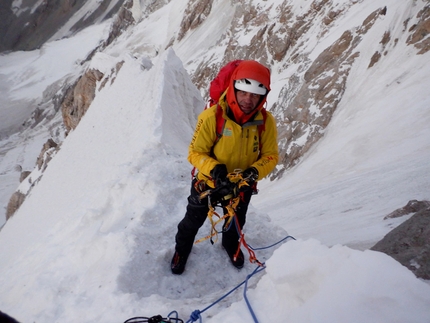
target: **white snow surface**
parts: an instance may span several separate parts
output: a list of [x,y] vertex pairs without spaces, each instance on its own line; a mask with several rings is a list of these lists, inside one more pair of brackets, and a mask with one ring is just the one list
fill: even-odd
[[[168,30],[174,29],[174,22],[163,24],[174,13],[183,11],[184,1],[172,2],[155,14],[160,28],[149,34],[150,19],[145,20],[103,53],[96,54],[90,65],[109,72],[120,59],[125,62],[115,79],[98,92],[90,108],[78,126],[65,140],[38,183],[16,214],[6,222],[0,233],[0,310],[23,322],[122,322],[133,316],[167,315],[174,310],[186,322],[194,310],[201,310],[202,322],[331,322],[425,323],[430,321],[430,284],[418,279],[406,268],[387,255],[367,249],[407,218],[383,220],[384,216],[413,199],[430,199],[430,121],[428,88],[430,84],[429,54],[416,55],[416,49],[401,44],[373,69],[355,68],[341,103],[324,136],[299,164],[278,181],[261,181],[259,194],[253,197],[245,228],[246,241],[255,248],[270,246],[291,234],[296,240],[288,239],[270,248],[255,251],[257,257],[267,267],[249,278],[245,300],[243,285],[220,302],[216,301],[251,275],[258,266],[247,261],[242,271],[233,268],[219,243],[202,242],[194,247],[183,276],[172,275],[169,268],[177,225],[184,215],[190,182],[190,166],[185,158],[197,116],[205,104],[187,73],[198,65],[200,39],[193,48],[183,44],[165,51],[161,50],[169,40]],[[19,66],[32,55],[39,58],[28,78],[38,81],[12,93],[16,97],[34,99],[31,91],[54,80],[38,73],[59,60],[56,54],[66,43],[82,49],[79,53],[64,50],[64,56],[79,60],[100,35],[88,32],[71,38],[49,43],[44,51],[8,54],[0,57],[1,76],[13,82],[14,69],[5,66]],[[1,178],[9,178],[15,162],[28,165],[37,145],[50,136],[36,128],[27,140],[15,135],[1,140]],[[274,73],[274,89],[280,89],[283,76]],[[207,236],[210,229],[208,220],[197,237]],[[382,1],[363,1],[363,6],[381,6]],[[66,75],[73,64],[61,66]],[[193,32],[198,35],[210,35],[202,29]],[[219,6],[228,7],[227,1],[217,1]],[[28,189],[28,183],[21,183],[20,190]],[[142,50],[138,38],[146,55],[135,55]],[[404,9],[400,1],[396,1],[397,8]]]

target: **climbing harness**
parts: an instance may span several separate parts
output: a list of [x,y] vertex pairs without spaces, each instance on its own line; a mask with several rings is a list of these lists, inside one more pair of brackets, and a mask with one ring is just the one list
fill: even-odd
[[[229,229],[231,225],[235,225],[237,231],[240,238],[239,241],[238,247],[233,258],[235,262],[240,252],[241,245],[243,245],[249,254],[249,261],[252,263],[257,263],[260,267],[263,264],[256,258],[255,253],[248,245],[246,242],[245,237],[241,229],[235,212],[241,198],[240,189],[245,186],[249,186],[248,179],[243,177],[241,170],[237,169],[227,175],[228,181],[225,185],[230,187],[231,192],[222,198],[229,203],[223,207],[228,211],[222,216],[221,216],[216,212],[214,207],[211,202],[211,195],[224,188],[222,187],[211,189],[201,192],[200,197],[201,200],[208,196],[208,207],[209,205],[208,217],[211,224],[211,230],[209,235],[195,241],[196,244],[209,239],[213,245],[218,239],[218,233],[224,232]],[[216,225],[223,221],[226,220],[222,231],[220,232],[216,230]],[[212,217],[216,216],[219,220],[214,221]]]
[[[229,204],[225,206],[227,213],[221,216],[216,212],[214,207],[211,205],[210,196],[208,200],[209,205],[209,209],[207,217],[209,218],[211,225],[211,230],[210,234],[196,241],[195,244],[199,243],[208,239],[209,239],[213,245],[218,239],[218,233],[221,233],[216,230],[217,223],[218,224],[227,218],[226,222],[225,227],[229,227],[230,224],[235,214],[235,210],[240,200],[239,196],[234,198],[235,199],[230,199]],[[218,220],[214,221],[213,216],[218,217]],[[212,238],[215,237],[215,240]]]

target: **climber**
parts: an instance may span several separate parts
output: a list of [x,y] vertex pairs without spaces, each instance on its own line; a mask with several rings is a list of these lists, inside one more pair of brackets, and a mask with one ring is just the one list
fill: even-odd
[[[247,178],[250,185],[240,189],[240,201],[235,211],[240,228],[244,226],[248,207],[252,195],[255,190],[255,182],[264,178],[277,166],[278,158],[277,131],[274,117],[263,107],[270,89],[270,70],[254,60],[245,60],[239,62],[229,78],[228,86],[215,105],[205,110],[199,115],[196,127],[189,148],[188,161],[199,171],[192,180],[191,190],[184,218],[179,222],[176,237],[175,251],[171,263],[171,270],[174,275],[183,273],[197,233],[205,221],[209,210],[208,197],[200,199],[200,194],[203,190],[221,188],[228,182],[227,174],[241,169],[243,178]],[[233,265],[237,268],[242,268],[244,264],[244,256],[241,249],[236,257],[239,246],[239,238],[238,231],[235,226],[231,225],[228,230],[222,232],[222,246],[226,251]],[[224,207],[228,201],[223,200],[223,196],[231,192],[224,192],[211,197],[211,204],[220,203]],[[223,125],[221,134],[217,137],[217,119],[222,118]],[[221,111],[221,117],[217,117],[217,111]]]

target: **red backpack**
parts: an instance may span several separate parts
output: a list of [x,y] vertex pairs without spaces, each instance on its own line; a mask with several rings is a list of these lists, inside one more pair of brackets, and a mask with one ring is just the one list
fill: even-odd
[[207,107],[213,106],[213,105],[217,104],[220,97],[228,87],[231,76],[236,68],[243,60],[234,60],[222,67],[215,78],[211,81],[209,91],[209,96],[210,96]]

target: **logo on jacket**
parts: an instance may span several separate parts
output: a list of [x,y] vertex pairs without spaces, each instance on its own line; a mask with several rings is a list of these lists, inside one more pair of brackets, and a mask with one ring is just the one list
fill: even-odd
[[232,136],[232,128],[226,127],[225,127],[223,131],[223,135],[226,136]]

